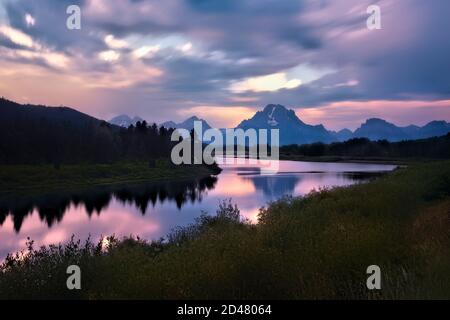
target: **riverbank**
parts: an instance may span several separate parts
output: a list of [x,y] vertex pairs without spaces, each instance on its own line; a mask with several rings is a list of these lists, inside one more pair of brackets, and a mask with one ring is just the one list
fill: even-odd
[[11,193],[36,193],[52,191],[60,191],[95,187],[96,186],[109,186],[140,183],[143,182],[158,182],[168,180],[174,181],[195,178],[201,178],[220,173],[220,169],[216,167],[199,165],[185,166],[170,166],[167,160],[159,160],[150,166],[148,162],[120,162],[109,164],[91,164],[61,165],[58,169],[51,165],[0,165],[0,194]]
[[307,156],[286,154],[280,153],[280,160],[296,161],[311,162],[323,162],[346,163],[352,163],[375,164],[382,164],[403,165],[407,165],[416,163],[420,163],[426,161],[434,161],[431,159],[422,159],[400,158],[378,157],[364,157],[342,156]]
[[[127,298],[166,299],[407,299],[450,298],[450,281],[448,275],[450,268],[450,161],[412,165],[395,171],[370,183],[314,192],[305,197],[283,199],[260,211],[260,222],[256,226],[240,220],[237,209],[229,204],[220,206],[217,217],[204,216],[192,226],[174,231],[164,241],[149,243],[142,240],[130,239],[117,240],[112,238],[103,241],[99,244],[73,242],[65,246],[34,250],[30,247],[30,252],[25,256],[10,257],[0,269],[0,298],[32,298],[123,299]],[[69,291],[66,287],[66,267],[72,264],[78,264],[82,271],[82,290]],[[377,265],[381,268],[382,290],[369,291],[366,286],[366,268],[371,265]]]

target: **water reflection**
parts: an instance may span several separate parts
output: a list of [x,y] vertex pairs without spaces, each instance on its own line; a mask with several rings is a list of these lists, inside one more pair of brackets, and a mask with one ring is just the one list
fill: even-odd
[[23,249],[27,237],[32,238],[38,246],[67,241],[73,233],[77,238],[85,239],[89,236],[95,241],[103,235],[115,235],[119,237],[131,235],[137,235],[147,239],[158,239],[165,236],[175,227],[188,225],[203,212],[214,214],[220,201],[229,198],[238,205],[242,215],[252,221],[256,222],[259,209],[268,203],[285,195],[304,195],[312,190],[322,187],[345,186],[366,181],[395,168],[394,166],[355,164],[306,163],[302,162],[280,161],[279,172],[275,174],[264,174],[259,168],[252,165],[225,165],[220,176],[191,181],[125,186],[118,188],[94,188],[80,192],[56,193],[38,196],[0,195],[0,261],[8,253]]
[[[357,172],[353,173],[338,173],[334,174],[326,173],[301,173],[279,174],[275,176],[271,175],[267,176],[259,175],[248,177],[243,177],[244,180],[251,181],[255,188],[263,193],[266,199],[273,201],[280,198],[285,195],[303,194],[307,193],[313,189],[318,189],[314,186],[321,187],[343,186],[349,183],[363,182],[371,180],[384,174],[384,172]],[[306,187],[307,191],[300,192],[296,192],[297,187],[303,184],[306,184],[312,180],[312,186]]]
[[87,215],[91,217],[94,213],[99,214],[107,208],[114,198],[124,205],[129,204],[134,205],[144,216],[150,203],[154,208],[158,200],[163,205],[166,201],[175,203],[177,208],[181,209],[185,203],[189,201],[193,203],[202,201],[202,194],[207,190],[213,189],[217,181],[217,177],[211,177],[190,181],[186,181],[168,182],[156,184],[147,184],[131,185],[113,188],[94,188],[80,192],[68,193],[54,193],[37,196],[39,197],[14,195],[4,197],[0,199],[0,224],[2,226],[9,214],[13,222],[14,229],[17,233],[20,232],[24,219],[36,210],[40,219],[46,223],[48,227],[52,227],[56,223],[62,221],[64,215],[72,205],[76,207],[82,206]]

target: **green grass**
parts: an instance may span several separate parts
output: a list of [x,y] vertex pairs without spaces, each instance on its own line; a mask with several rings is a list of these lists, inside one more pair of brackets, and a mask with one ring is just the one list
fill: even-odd
[[[396,171],[371,183],[330,190],[319,190],[305,197],[283,199],[261,210],[259,224],[252,225],[237,218],[238,210],[230,205],[223,205],[218,211],[218,218],[203,216],[195,225],[173,232],[165,242],[148,243],[139,239],[111,240],[106,251],[91,243],[81,244],[75,241],[65,246],[29,250],[25,257],[11,256],[0,268],[0,298],[58,298],[100,299],[111,298],[187,299],[218,299],[225,298],[248,299],[383,299],[450,298],[450,162],[437,162],[410,166]],[[66,267],[71,264],[78,264],[82,271],[82,291],[70,291],[66,289]],[[379,265],[382,273],[382,291],[369,291],[366,287],[366,267],[374,264]]]
[[63,165],[57,169],[51,165],[0,165],[0,194],[5,193],[16,193],[25,192],[30,193],[44,191],[61,190],[97,186],[104,186],[118,184],[138,183],[140,182],[193,178],[207,176],[214,172],[205,166],[169,166],[168,162],[164,160],[157,160],[155,167],[150,168],[147,162],[123,162],[108,164],[89,164]]

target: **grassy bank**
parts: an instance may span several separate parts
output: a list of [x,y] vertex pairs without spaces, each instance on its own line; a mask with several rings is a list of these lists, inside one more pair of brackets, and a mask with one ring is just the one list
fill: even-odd
[[34,192],[58,190],[77,189],[85,187],[102,186],[106,186],[118,184],[125,184],[154,181],[195,178],[204,177],[209,175],[218,173],[215,169],[205,166],[170,166],[167,160],[157,160],[151,168],[148,162],[120,162],[109,164],[89,164],[63,165],[56,169],[53,165],[0,165],[0,193],[7,193]]
[[[409,166],[367,184],[314,192],[306,197],[281,200],[260,211],[260,222],[255,226],[239,220],[238,209],[230,205],[223,205],[215,218],[204,216],[193,226],[175,231],[163,242],[148,243],[138,239],[109,240],[107,250],[102,250],[100,245],[78,243],[35,250],[30,247],[27,257],[10,257],[0,268],[0,298],[149,298],[154,299],[203,298],[208,299],[227,298],[286,299],[321,298],[390,299],[397,298],[450,298],[450,189],[450,162],[438,162]],[[71,264],[80,265],[82,272],[82,290],[70,291],[66,289],[66,267]],[[369,291],[366,287],[367,267],[374,264],[380,266],[382,274],[382,291]]]

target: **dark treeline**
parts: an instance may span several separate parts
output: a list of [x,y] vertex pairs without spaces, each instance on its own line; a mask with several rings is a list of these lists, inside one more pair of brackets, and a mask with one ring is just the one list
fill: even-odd
[[174,142],[170,141],[172,129],[160,128],[155,124],[149,125],[144,121],[128,128],[121,128],[89,116],[72,109],[63,107],[51,107],[27,105],[21,105],[5,99],[0,99],[0,164],[40,164],[49,163],[53,164],[90,162],[97,163],[108,163],[120,160],[148,160],[160,158],[168,158]]
[[390,142],[386,140],[374,141],[364,138],[359,138],[351,139],[345,142],[340,142],[328,144],[318,143],[303,145],[291,145],[281,147],[280,152],[285,155],[293,155],[313,157],[326,156],[359,157],[401,158],[445,159],[450,157],[450,133],[444,136],[425,139],[396,142]]

